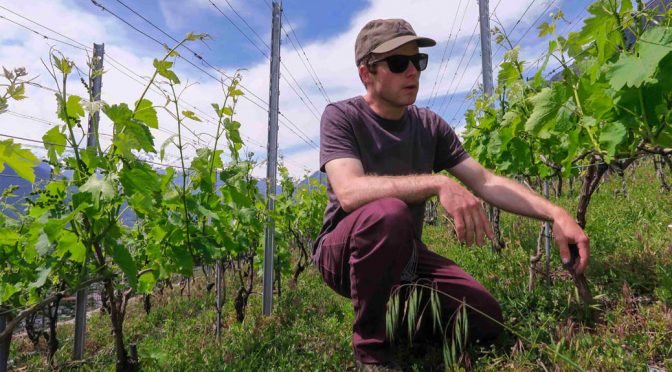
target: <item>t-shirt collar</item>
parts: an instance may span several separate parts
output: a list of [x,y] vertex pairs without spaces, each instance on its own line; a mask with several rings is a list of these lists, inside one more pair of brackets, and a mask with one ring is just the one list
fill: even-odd
[[369,105],[366,101],[363,96],[360,95],[358,98],[358,103],[362,106],[364,110],[372,115],[382,124],[386,127],[392,127],[397,128],[405,123],[408,117],[408,112],[409,108],[407,107],[404,111],[403,116],[399,119],[396,120],[392,119],[388,119],[381,116],[376,113]]

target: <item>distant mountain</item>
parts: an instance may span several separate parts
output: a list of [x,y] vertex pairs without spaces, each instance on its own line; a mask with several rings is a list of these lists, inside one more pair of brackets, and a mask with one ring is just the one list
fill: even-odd
[[[7,198],[7,203],[14,204],[18,209],[22,210],[21,204],[23,204],[25,198],[28,197],[33,190],[33,184],[19,176],[10,167],[6,166],[0,174],[0,194],[9,187],[15,185],[19,188],[12,193],[17,196]],[[38,186],[45,183],[50,178],[51,172],[50,166],[44,163],[40,163],[34,168],[35,172],[35,185]]]
[[316,179],[321,183],[326,186],[327,179],[326,174],[322,172],[319,169],[312,174],[299,182],[298,186],[301,187],[299,186],[309,185],[310,180],[315,179]]

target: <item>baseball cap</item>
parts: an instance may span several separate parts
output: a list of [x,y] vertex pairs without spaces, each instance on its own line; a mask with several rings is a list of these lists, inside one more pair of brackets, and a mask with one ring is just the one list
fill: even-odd
[[402,19],[377,19],[367,23],[358,34],[355,45],[355,57],[357,66],[368,55],[372,53],[384,53],[394,49],[406,43],[413,41],[417,42],[418,47],[430,47],[436,45],[436,41],[430,38],[417,36],[411,25],[406,21]]

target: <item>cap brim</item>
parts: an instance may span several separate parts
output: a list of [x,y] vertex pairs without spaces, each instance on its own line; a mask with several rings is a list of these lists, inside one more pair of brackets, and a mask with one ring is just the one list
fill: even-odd
[[410,35],[400,36],[393,39],[387,41],[381,44],[370,52],[379,54],[388,52],[410,42],[415,41],[419,47],[430,47],[436,45],[436,41],[429,38]]

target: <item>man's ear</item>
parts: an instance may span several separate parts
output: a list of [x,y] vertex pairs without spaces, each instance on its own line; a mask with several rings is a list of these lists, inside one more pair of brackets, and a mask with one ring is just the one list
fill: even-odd
[[360,79],[365,86],[370,83],[371,83],[371,74],[368,68],[364,64],[360,64],[358,68]]

